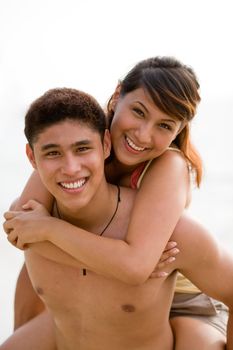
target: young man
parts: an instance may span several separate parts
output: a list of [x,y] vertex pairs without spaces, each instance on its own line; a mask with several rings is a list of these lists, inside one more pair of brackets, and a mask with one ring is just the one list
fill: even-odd
[[[176,277],[176,270],[180,270],[202,290],[215,298],[223,301],[229,308],[229,315],[227,349],[233,350],[233,258],[221,250],[207,233],[203,232],[195,236],[190,231],[183,235],[176,232],[172,237],[178,244],[181,251],[167,277],[162,279],[149,279],[145,283],[133,286],[111,278],[103,277],[98,269],[91,266],[86,266],[82,261],[78,262],[48,242],[32,244],[25,252],[26,265],[34,288],[48,310],[26,325],[22,334],[36,335],[34,339],[24,339],[24,350],[32,349],[84,350],[155,350],[173,350],[174,341],[169,321],[169,314]],[[91,97],[79,91],[68,89],[56,89],[48,92],[33,103],[27,114],[25,132],[28,139],[27,154],[33,166],[37,169],[44,184],[56,200],[53,214],[98,236],[103,234],[111,239],[124,239],[134,199],[134,191],[127,188],[118,188],[107,183],[104,174],[104,161],[110,151],[109,135],[105,130],[105,117],[100,107]],[[5,225],[10,235],[17,227],[17,214],[9,213]],[[4,343],[2,349],[21,349],[13,339]],[[90,260],[93,247],[87,246],[83,255],[89,250]],[[45,335],[39,344],[38,336]],[[115,252],[111,251],[109,256]]]

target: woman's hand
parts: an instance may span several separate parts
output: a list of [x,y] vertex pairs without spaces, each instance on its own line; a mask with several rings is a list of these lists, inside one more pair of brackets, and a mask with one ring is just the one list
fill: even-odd
[[3,215],[6,220],[3,225],[4,230],[8,236],[8,240],[11,244],[20,249],[24,250],[29,243],[33,243],[40,242],[46,240],[45,236],[43,234],[43,225],[45,221],[47,226],[47,220],[50,215],[43,205],[34,200],[29,200],[23,207],[24,211],[8,211]]
[[150,277],[151,278],[158,278],[165,277],[169,274],[167,273],[169,272],[161,271],[170,264],[175,261],[175,256],[179,253],[179,249],[177,247],[177,243],[173,241],[169,241],[166,246],[160,258],[159,262],[156,266]]

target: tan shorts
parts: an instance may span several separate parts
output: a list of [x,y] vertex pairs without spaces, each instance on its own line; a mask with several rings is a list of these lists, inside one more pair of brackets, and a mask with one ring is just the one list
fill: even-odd
[[201,320],[206,323],[211,325],[218,330],[226,337],[226,332],[228,317],[228,310],[226,306],[222,303],[214,299],[213,299],[202,293],[198,294],[179,293],[175,293],[170,313],[170,317],[185,316],[195,318]]

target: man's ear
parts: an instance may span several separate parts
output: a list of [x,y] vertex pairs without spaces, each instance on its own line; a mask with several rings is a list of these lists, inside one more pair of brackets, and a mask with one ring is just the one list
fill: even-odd
[[26,153],[29,160],[34,169],[36,169],[37,168],[35,158],[34,153],[30,145],[28,144],[26,144]]
[[104,159],[107,159],[109,157],[111,150],[111,140],[110,133],[108,129],[106,129],[105,132],[103,142],[104,155]]
[[116,88],[114,93],[113,94],[111,98],[111,110],[114,111],[115,111],[115,108],[119,98],[121,90],[121,82],[118,82],[118,84]]

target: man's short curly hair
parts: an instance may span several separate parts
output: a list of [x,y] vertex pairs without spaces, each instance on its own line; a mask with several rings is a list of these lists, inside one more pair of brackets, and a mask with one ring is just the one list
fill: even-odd
[[72,120],[80,122],[87,125],[94,130],[98,132],[103,140],[104,132],[106,128],[106,120],[104,112],[96,100],[91,96],[79,90],[68,88],[57,88],[49,90],[31,104],[25,116],[25,127],[24,132],[29,144],[32,146],[37,140],[38,135],[46,128],[53,125],[66,120]]

